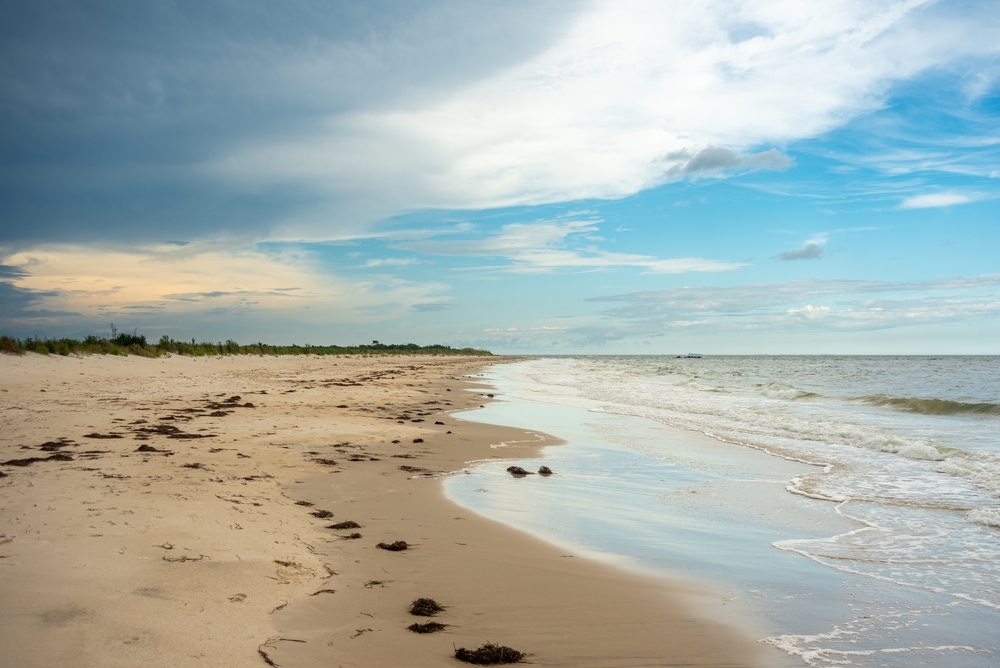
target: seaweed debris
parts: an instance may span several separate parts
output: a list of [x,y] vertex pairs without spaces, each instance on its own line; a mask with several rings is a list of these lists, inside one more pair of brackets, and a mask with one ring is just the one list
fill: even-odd
[[197,557],[190,557],[185,555],[180,557],[174,558],[163,556],[162,560],[169,562],[178,562],[176,563],[193,562],[202,561],[207,555],[202,554]]
[[278,664],[275,663],[263,649],[258,648],[258,653],[268,665],[274,668],[278,668]]
[[55,441],[48,441],[39,446],[40,450],[48,452],[54,452],[58,451],[62,448],[70,445],[74,445],[74,441],[63,437]]
[[392,543],[379,542],[376,546],[376,548],[391,551],[400,551],[407,550],[410,546],[404,541],[400,540]]
[[524,659],[525,654],[509,647],[497,645],[493,643],[487,643],[474,650],[470,650],[462,647],[455,650],[455,658],[461,661],[477,665],[489,665],[519,663]]
[[434,633],[442,631],[446,628],[447,625],[437,622],[426,622],[424,623],[414,623],[408,626],[407,629],[415,633],[422,634]]
[[506,469],[512,476],[517,477],[522,477],[533,473],[526,470],[519,466],[511,466]]
[[144,444],[139,446],[136,450],[136,452],[157,453],[161,453],[169,455],[174,453],[171,451],[165,450],[161,450],[149,445]]
[[310,515],[320,519],[324,519],[328,518],[333,517],[333,513],[329,511],[325,510],[317,510],[310,513]]
[[181,430],[177,427],[170,425],[165,425],[161,424],[153,427],[141,427],[133,430],[138,433],[148,434],[169,435],[179,433]]
[[342,530],[356,528],[361,528],[361,525],[354,521],[349,520],[330,525],[325,528],[337,530]]
[[105,434],[94,432],[95,433],[85,434],[83,438],[100,439],[119,439],[124,438],[124,434],[113,433],[109,433]]
[[543,465],[539,468],[538,473],[538,474],[544,476],[548,476],[553,474],[552,470],[548,467]]
[[51,461],[74,461],[74,458],[70,454],[58,452],[47,457],[34,457],[19,459],[13,459],[0,463],[0,465],[24,467],[36,462]]
[[427,598],[420,598],[413,600],[408,610],[411,615],[429,617],[445,610],[446,608],[433,599]]
[[311,461],[320,464],[330,466],[336,466],[337,464],[336,460],[320,458],[316,458]]

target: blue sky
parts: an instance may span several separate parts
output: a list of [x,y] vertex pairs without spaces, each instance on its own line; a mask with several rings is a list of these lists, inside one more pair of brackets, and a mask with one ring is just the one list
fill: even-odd
[[291,343],[354,343],[372,340],[480,346],[511,353],[1000,353],[1000,5],[995,2],[785,2],[733,2],[311,3],[37,3],[5,9],[0,32],[0,331],[19,336],[81,335],[136,328],[149,336]]

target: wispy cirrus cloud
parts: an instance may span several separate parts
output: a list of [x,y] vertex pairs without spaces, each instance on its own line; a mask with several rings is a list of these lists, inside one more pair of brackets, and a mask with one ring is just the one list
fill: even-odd
[[510,264],[492,267],[494,270],[525,273],[544,273],[562,270],[588,271],[632,266],[652,274],[676,274],[690,272],[708,272],[729,271],[743,267],[744,263],[697,258],[659,258],[652,256],[608,251],[586,243],[599,228],[594,220],[556,220],[509,224],[502,227],[497,233],[481,238],[453,239],[431,239],[398,243],[393,248],[412,251],[428,255],[477,258],[501,258]]
[[368,268],[375,267],[403,267],[419,263],[419,261],[411,258],[371,258],[365,262],[364,267]]
[[912,196],[905,199],[899,206],[900,209],[916,209],[946,207],[964,204],[972,202],[982,198],[974,194],[955,192],[939,192]]
[[602,312],[605,322],[581,328],[578,333],[598,339],[616,339],[673,329],[703,326],[718,330],[759,330],[789,332],[797,329],[870,330],[952,321],[969,321],[1000,317],[1000,274],[907,282],[839,280],[813,280],[725,287],[701,287],[639,292],[590,298],[586,301],[622,304]]

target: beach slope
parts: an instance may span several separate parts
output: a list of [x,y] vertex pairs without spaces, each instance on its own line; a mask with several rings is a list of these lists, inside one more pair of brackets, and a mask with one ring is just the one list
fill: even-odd
[[[456,419],[451,414],[490,400],[466,376],[502,359],[453,357],[235,357],[216,358],[0,355],[0,596],[1,666],[308,666],[455,666],[454,648],[493,642],[523,650],[532,664],[556,666],[760,666],[767,650],[734,629],[709,619],[690,602],[696,591],[683,583],[647,578],[586,560],[454,505],[441,491],[440,477],[499,454],[492,444],[518,441],[502,451],[523,461],[554,438]],[[431,619],[408,614],[411,600],[432,597],[446,608]],[[406,626],[432,620],[446,625],[442,632],[417,635]],[[376,547],[404,541],[408,549],[393,551]]]

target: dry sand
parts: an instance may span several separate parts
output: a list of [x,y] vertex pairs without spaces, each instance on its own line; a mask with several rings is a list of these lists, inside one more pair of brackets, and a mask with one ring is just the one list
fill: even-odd
[[[452,647],[497,642],[527,652],[530,663],[543,666],[747,666],[767,664],[768,650],[689,603],[694,590],[682,583],[647,578],[576,557],[512,528],[478,516],[445,499],[437,473],[460,471],[468,462],[498,456],[490,443],[531,439],[525,432],[454,419],[449,413],[485,402],[464,376],[500,359],[433,357],[229,357],[225,358],[49,357],[0,355],[0,524],[0,667],[41,666],[265,666],[300,667],[457,666]],[[448,625],[443,633],[419,635],[405,629],[409,624],[428,620],[407,613],[411,600],[429,596],[448,607],[433,619]],[[517,452],[520,464],[554,439],[544,438]],[[375,544],[401,540],[411,547],[399,553],[377,549]],[[361,525],[344,531],[326,527],[347,520]]]

